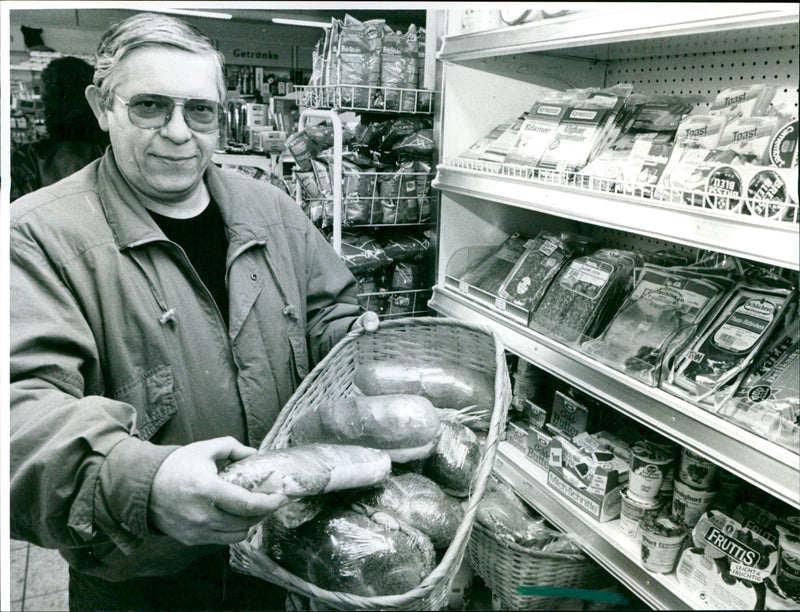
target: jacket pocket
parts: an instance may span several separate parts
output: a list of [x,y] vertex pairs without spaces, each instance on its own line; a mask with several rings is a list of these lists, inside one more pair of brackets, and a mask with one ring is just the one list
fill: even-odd
[[143,440],[148,440],[168,421],[177,413],[177,404],[175,396],[172,367],[168,365],[161,365],[146,371],[115,390],[113,394],[114,399],[125,402],[133,406],[136,411],[136,424],[139,435]]

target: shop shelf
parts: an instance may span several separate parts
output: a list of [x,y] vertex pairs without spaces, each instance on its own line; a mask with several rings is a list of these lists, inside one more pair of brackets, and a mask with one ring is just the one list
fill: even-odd
[[508,442],[501,442],[494,467],[494,473],[513,488],[518,495],[552,523],[566,532],[580,534],[579,542],[584,551],[613,575],[643,601],[655,609],[664,610],[693,609],[704,609],[703,602],[679,585],[674,573],[661,574],[649,572],[641,565],[639,546],[621,531],[618,519],[600,523],[551,489],[548,485],[546,472]]
[[442,191],[481,198],[516,207],[630,232],[694,247],[713,250],[769,264],[799,270],[800,266],[798,208],[797,204],[784,204],[781,220],[687,204],[687,200],[703,202],[703,194],[692,192],[655,192],[651,186],[648,198],[581,186],[581,175],[577,173],[546,171],[534,173],[528,168],[471,160],[448,159],[438,166],[433,187]]
[[[520,53],[557,51],[562,56],[605,61],[622,57],[634,57],[634,53],[648,49],[648,55],[662,55],[670,52],[685,53],[697,50],[685,38],[694,35],[703,39],[699,44],[702,49],[713,50],[735,49],[741,45],[730,33],[741,30],[742,38],[753,38],[749,32],[766,29],[774,39],[778,28],[796,28],[798,14],[796,5],[784,3],[729,3],[619,3],[604,6],[600,11],[587,3],[580,7],[587,9],[561,18],[549,19],[492,30],[445,36],[437,57],[446,62],[463,62],[483,58],[488,59]],[[671,39],[678,40],[671,48],[662,45]]]
[[720,465],[745,480],[796,508],[800,508],[800,456],[788,449],[784,448],[659,388],[653,388],[591,358],[572,347],[560,343],[531,329],[489,304],[481,302],[451,286],[436,285],[429,306],[439,314],[490,326],[498,332],[508,350],[606,403],[622,413]]

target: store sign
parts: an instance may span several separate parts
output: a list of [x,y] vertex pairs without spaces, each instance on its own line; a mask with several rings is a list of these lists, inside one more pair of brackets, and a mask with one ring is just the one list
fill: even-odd
[[239,40],[218,40],[218,50],[224,54],[227,65],[242,65],[287,68],[293,68],[293,45],[263,44]]

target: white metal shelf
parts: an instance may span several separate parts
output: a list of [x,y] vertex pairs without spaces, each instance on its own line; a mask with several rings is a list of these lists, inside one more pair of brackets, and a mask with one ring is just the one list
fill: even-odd
[[[736,42],[731,42],[729,33],[742,30],[745,37],[752,38],[752,33],[768,28],[772,36],[779,27],[797,25],[798,11],[795,3],[716,3],[603,3],[600,11],[587,2],[584,6],[588,10],[557,19],[548,19],[494,30],[445,36],[438,58],[448,62],[459,62],[519,53],[542,52],[557,52],[562,55],[599,60],[607,60],[622,57],[623,53],[634,52],[631,48],[624,49],[619,43],[635,42],[651,45],[677,37],[700,35],[703,47],[709,50],[735,48]],[[672,53],[684,53],[694,51],[682,40]],[[663,54],[661,49],[648,54]]]
[[549,338],[511,319],[501,311],[476,301],[454,289],[436,284],[429,307],[441,315],[469,321],[493,328],[500,336],[508,350],[606,403],[624,414],[718,464],[761,489],[795,507],[800,509],[800,457],[791,451],[745,430],[718,416],[657,388],[650,387],[594,360],[574,349]]
[[595,560],[647,604],[658,610],[704,609],[703,602],[680,586],[674,573],[660,574],[647,571],[640,562],[640,551],[635,542],[621,532],[618,519],[600,523],[548,487],[546,472],[508,442],[500,442],[493,472],[513,488],[519,496],[560,529],[573,533],[580,534],[579,543],[586,553]]
[[442,191],[486,199],[516,207],[648,236],[694,247],[713,250],[749,259],[796,270],[800,269],[800,227],[797,223],[779,222],[743,215],[711,210],[606,192],[600,192],[566,185],[534,183],[528,179],[494,175],[440,165],[432,187]]

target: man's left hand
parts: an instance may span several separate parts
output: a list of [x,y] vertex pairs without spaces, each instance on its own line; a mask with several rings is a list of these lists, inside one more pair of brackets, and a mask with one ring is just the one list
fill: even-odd
[[352,327],[352,331],[357,331],[364,330],[368,332],[373,332],[377,330],[379,326],[379,318],[376,312],[370,311],[366,311],[357,318]]

